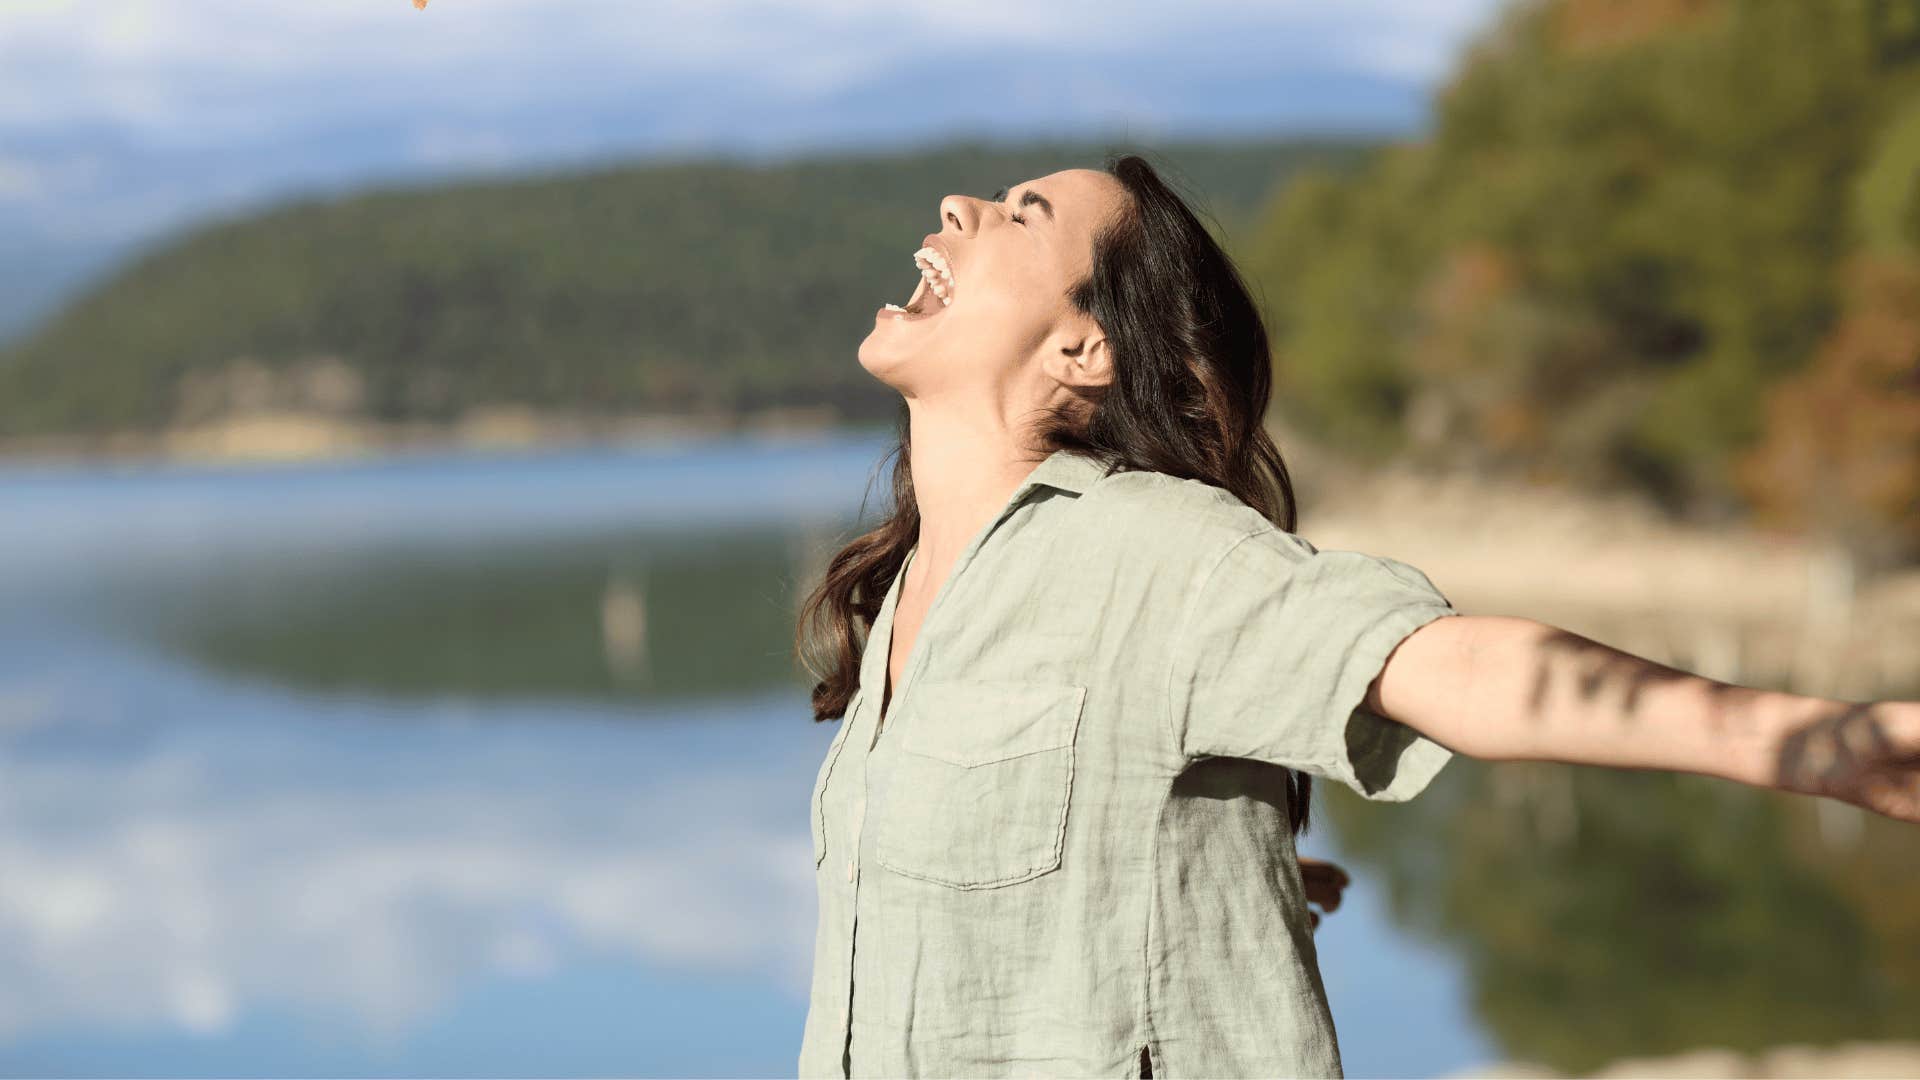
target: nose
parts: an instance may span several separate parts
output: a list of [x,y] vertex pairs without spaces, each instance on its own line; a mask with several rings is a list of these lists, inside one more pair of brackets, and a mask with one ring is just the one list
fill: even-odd
[[979,213],[973,199],[962,195],[949,195],[942,199],[940,205],[943,231],[948,225],[953,226],[962,236],[971,236],[978,229]]

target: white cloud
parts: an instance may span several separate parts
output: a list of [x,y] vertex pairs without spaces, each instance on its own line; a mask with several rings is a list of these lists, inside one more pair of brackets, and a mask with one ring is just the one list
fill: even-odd
[[791,152],[833,145],[920,142],[960,133],[1009,136],[1099,130],[1152,138],[1213,128],[1399,130],[1418,122],[1420,88],[1441,78],[1462,43],[1502,0],[1188,0],[1184,3],[1002,0],[816,0],[434,0],[421,12],[407,0],[0,0],[0,238],[22,235],[43,245],[121,247],[183,223],[303,193],[394,180],[662,153]]
[[948,0],[820,0],[803,6],[755,0],[439,0],[420,12],[405,0],[263,4],[257,0],[97,0],[0,8],[0,126],[47,128],[90,119],[125,124],[155,138],[208,139],[315,115],[370,109],[473,108],[576,98],[699,75],[782,93],[821,93],[901,59],[925,58],[932,82],[957,59],[993,47],[1151,52],[1161,40],[1215,34],[1268,37],[1310,56],[1368,71],[1425,80],[1437,77],[1465,34],[1484,21],[1498,0],[1267,0],[1190,0],[1182,5],[982,0],[959,7]]
[[1485,27],[1501,5],[1487,0],[1429,0],[1411,5],[1390,0],[1359,0],[1348,5],[1356,22],[1372,21],[1389,27],[1386,32],[1352,35],[1346,53],[1359,69],[1386,76],[1412,80],[1429,86],[1446,76],[1460,48],[1476,32]]

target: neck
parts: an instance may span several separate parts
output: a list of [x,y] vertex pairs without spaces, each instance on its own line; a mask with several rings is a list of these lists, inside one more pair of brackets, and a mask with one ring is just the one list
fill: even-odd
[[981,423],[975,418],[933,414],[909,401],[909,460],[919,518],[918,550],[914,568],[950,566],[991,518],[1003,510],[1009,497],[1043,459],[1026,448],[1024,434],[997,423]]

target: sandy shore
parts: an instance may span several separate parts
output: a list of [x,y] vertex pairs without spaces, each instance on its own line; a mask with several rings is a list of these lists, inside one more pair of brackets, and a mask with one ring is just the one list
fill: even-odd
[[151,433],[51,437],[0,442],[0,462],[133,461],[252,463],[335,460],[424,451],[476,451],[669,442],[685,438],[727,434],[827,431],[842,425],[836,410],[827,406],[718,413],[687,413],[606,417],[545,413],[515,408],[477,410],[450,424],[386,423],[309,411],[263,411]]
[[1300,532],[1320,548],[1360,550],[1401,559],[1421,569],[1462,612],[1533,617],[1648,658],[1729,682],[1789,689],[1820,696],[1862,700],[1920,691],[1920,568],[1858,580],[1840,553],[1802,538],[1743,527],[1709,528],[1673,523],[1648,501],[1629,495],[1605,496],[1469,475],[1431,475],[1409,467],[1365,472],[1303,454]]
[[[1793,1078],[1799,1080],[1822,1078],[1920,1078],[1920,1042],[1896,1043],[1852,1043],[1829,1047],[1783,1046],[1755,1054],[1742,1054],[1726,1049],[1704,1049],[1672,1056],[1622,1059],[1586,1076],[1597,1078]],[[1570,1075],[1523,1063],[1505,1063],[1448,1074],[1447,1080],[1463,1080],[1467,1078],[1559,1080]]]

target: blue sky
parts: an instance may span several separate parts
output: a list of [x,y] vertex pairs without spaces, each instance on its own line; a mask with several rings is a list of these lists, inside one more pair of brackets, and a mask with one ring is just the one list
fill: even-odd
[[1236,132],[1417,130],[1427,96],[1465,40],[1490,21],[1499,0],[1186,0],[1182,3],[871,0],[432,0],[424,11],[400,0],[0,0],[0,253],[0,318],[72,275],[141,240],[194,221],[303,193],[436,176],[662,154],[780,155],[841,147],[905,145],[962,133],[997,137],[1101,131],[1146,139]]

